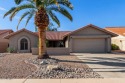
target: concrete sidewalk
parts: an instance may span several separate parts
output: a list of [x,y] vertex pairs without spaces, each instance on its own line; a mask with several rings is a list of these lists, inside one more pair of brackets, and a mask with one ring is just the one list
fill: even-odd
[[[125,83],[125,80],[123,79],[119,79],[109,78],[111,79],[107,78],[109,79],[28,79],[25,83],[83,83],[83,82],[86,83],[120,83],[118,82],[122,83]],[[1,81],[0,79],[0,83],[20,83],[24,83],[23,81],[25,80],[23,79],[14,79],[10,80],[2,79]]]
[[125,54],[88,54],[80,53],[82,54],[78,53],[73,54],[76,55],[79,59],[83,61],[83,63],[87,64],[88,66],[101,75],[102,77],[107,78],[125,78]]

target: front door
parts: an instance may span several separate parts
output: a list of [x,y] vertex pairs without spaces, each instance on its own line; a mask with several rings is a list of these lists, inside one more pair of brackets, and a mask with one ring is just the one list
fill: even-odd
[[28,43],[27,39],[23,38],[22,40],[21,38],[20,45],[20,50],[28,50]]
[[21,38],[19,41],[18,45],[20,46],[18,48],[20,53],[29,53],[30,52],[30,48],[29,44],[30,46],[29,42],[30,43],[28,39],[26,38]]

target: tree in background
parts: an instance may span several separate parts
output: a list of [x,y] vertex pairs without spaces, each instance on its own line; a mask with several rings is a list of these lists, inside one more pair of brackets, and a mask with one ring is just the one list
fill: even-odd
[[53,23],[51,21],[48,26],[47,31],[58,31],[58,27],[55,27]]

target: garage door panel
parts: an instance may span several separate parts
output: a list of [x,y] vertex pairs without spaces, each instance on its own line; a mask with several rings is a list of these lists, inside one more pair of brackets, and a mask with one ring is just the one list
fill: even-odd
[[73,46],[72,44],[73,48],[73,52],[84,53],[101,53],[105,52],[105,39],[93,39],[95,38],[91,39],[86,39],[78,38],[80,39],[75,38],[77,39],[73,39]]

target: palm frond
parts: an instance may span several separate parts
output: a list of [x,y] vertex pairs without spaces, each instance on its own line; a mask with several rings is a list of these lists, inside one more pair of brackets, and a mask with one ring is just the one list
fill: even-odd
[[71,15],[65,8],[60,6],[60,8],[59,8],[55,6],[50,6],[52,7],[46,9],[49,11],[55,11],[60,13],[66,17],[71,21],[73,21],[73,19]]
[[59,28],[60,26],[60,22],[56,16],[52,11],[49,11],[48,13],[49,15],[56,24],[58,24]]
[[25,1],[32,2],[34,1],[32,0],[14,0],[14,2],[18,5]]
[[20,11],[24,9],[30,9],[31,7],[31,9],[35,8],[33,4],[25,4],[18,6],[12,13],[10,17],[10,21],[12,21],[13,17]]
[[71,15],[65,8],[61,7],[60,6],[59,12],[66,17],[71,21],[73,21],[73,19]]
[[12,7],[9,11],[5,13],[3,18],[4,18],[13,12],[16,8],[17,7]]
[[34,1],[37,8],[39,8],[41,5],[43,7],[46,0],[32,0]]
[[30,20],[34,15],[35,11],[34,13],[34,10],[32,10],[29,15],[26,22],[25,27],[26,27]]
[[22,20],[29,14],[30,14],[29,10],[28,12],[25,12],[21,17],[19,20],[17,27],[17,31],[19,26],[19,25]]
[[[64,6],[71,9],[72,10],[73,10],[73,6],[69,0],[56,0],[56,3],[58,3],[59,7],[62,6]],[[48,4],[46,5],[49,6],[54,6],[55,4],[55,0],[49,0]]]
[[67,8],[71,8],[69,9],[73,10],[73,5],[68,1],[70,0],[58,0],[58,3],[67,7]]
[[14,0],[17,5],[18,5],[23,1],[25,0]]

